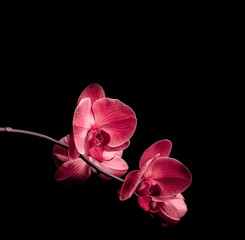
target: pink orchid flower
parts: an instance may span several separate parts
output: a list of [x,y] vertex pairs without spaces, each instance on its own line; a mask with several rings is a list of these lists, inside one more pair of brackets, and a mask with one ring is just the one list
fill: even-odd
[[[81,182],[87,179],[91,174],[91,173],[96,171],[89,166],[79,157],[81,153],[92,162],[107,172],[119,177],[126,173],[128,169],[127,163],[121,158],[124,150],[130,145],[130,140],[136,128],[137,119],[134,112],[130,107],[118,100],[106,97],[103,89],[98,83],[93,83],[84,89],[80,95],[77,102],[77,106],[74,113],[73,122],[73,129],[72,133],[61,140],[69,145],[68,151],[61,150],[59,146],[55,146],[53,153],[56,163],[60,164],[61,160],[63,163],[56,172],[56,180],[77,181]],[[111,179],[103,174],[99,174],[100,177],[104,179]]]
[[172,145],[171,141],[167,140],[160,140],[152,145],[147,149],[145,151],[141,157],[139,164],[140,170],[134,170],[127,174],[126,178],[121,187],[119,192],[119,196],[120,200],[125,200],[129,198],[136,192],[140,196],[164,197],[171,196],[175,195],[182,192],[191,184],[192,176],[190,172],[186,166],[177,160],[169,157],[171,151]]
[[152,218],[157,218],[160,222],[161,225],[165,227],[178,223],[182,217],[186,214],[187,210],[187,206],[181,193],[180,193],[171,197],[167,197],[154,201],[152,197],[138,197],[138,202],[139,204],[143,209],[151,214]]
[[192,179],[192,175],[186,166],[177,160],[169,157],[172,147],[171,141],[165,139],[157,142],[152,145],[147,149],[145,151],[141,157],[139,164],[140,170],[134,170],[128,173],[119,191],[119,200],[125,200],[129,198],[135,193],[137,196],[140,206],[146,211],[157,214],[162,220],[164,225],[168,225],[179,221],[180,217],[184,215],[187,209],[183,198],[181,194],[184,190],[190,186]]

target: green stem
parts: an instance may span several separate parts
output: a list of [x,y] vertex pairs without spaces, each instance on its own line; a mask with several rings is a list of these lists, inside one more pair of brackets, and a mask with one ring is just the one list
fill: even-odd
[[[18,133],[28,135],[30,135],[46,139],[60,146],[68,149],[68,145],[62,143],[57,140],[46,135],[31,131],[24,130],[18,129],[14,129],[10,127],[0,127],[0,132],[5,132]],[[99,167],[84,156],[85,155],[80,154],[80,157],[88,164],[93,168],[107,176],[113,178],[122,182],[124,181],[123,179],[116,176],[105,171],[101,168]]]

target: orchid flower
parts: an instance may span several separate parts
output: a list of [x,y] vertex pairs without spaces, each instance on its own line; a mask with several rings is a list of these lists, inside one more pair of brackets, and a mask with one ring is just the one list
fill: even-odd
[[179,221],[180,217],[186,212],[186,206],[181,194],[191,183],[192,179],[192,175],[186,166],[177,160],[169,157],[172,147],[171,141],[164,139],[153,144],[148,148],[144,152],[140,159],[139,166],[140,170],[134,170],[128,173],[119,191],[119,199],[123,201],[129,198],[134,194],[136,194],[140,205],[145,211],[158,214],[164,220],[166,225],[171,222]]
[[[53,151],[54,159],[57,166],[59,167],[55,175],[55,179],[58,181],[75,182],[83,182],[90,176],[92,172],[98,172],[92,168],[80,158],[80,154],[86,156],[90,161],[95,163],[99,167],[112,174],[119,177],[125,174],[128,170],[128,166],[125,160],[122,159],[123,150],[125,150],[130,144],[130,140],[136,128],[137,119],[134,112],[130,107],[118,100],[106,97],[103,89],[98,83],[93,83],[84,89],[80,95],[77,102],[77,106],[74,113],[73,120],[73,129],[72,133],[64,137],[60,141],[69,145],[69,149],[65,150],[58,146],[54,146]],[[100,173],[99,176],[104,179],[111,179]]]

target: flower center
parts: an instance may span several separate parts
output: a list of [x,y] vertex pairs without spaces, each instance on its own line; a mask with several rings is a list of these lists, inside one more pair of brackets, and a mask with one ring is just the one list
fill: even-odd
[[155,180],[151,177],[150,176],[147,180],[152,184],[150,185],[156,185],[157,184]]
[[88,134],[89,146],[91,147],[95,147],[101,145],[103,141],[103,135],[102,135],[100,130],[90,130]]
[[93,147],[99,147],[105,145],[109,142],[109,138],[110,139],[108,134],[104,131],[99,129],[93,129],[88,132],[88,143],[90,148]]

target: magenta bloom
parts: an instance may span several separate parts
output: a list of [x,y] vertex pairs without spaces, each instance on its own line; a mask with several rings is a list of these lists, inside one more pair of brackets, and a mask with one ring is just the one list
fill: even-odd
[[[83,161],[79,156],[82,154],[94,163],[104,170],[114,175],[119,177],[126,173],[128,169],[128,165],[121,157],[124,149],[126,149],[130,144],[130,140],[136,128],[137,121],[134,111],[128,106],[116,99],[107,98],[103,89],[98,83],[93,83],[84,89],[78,99],[77,106],[74,113],[73,122],[73,130],[71,134],[62,139],[62,141],[66,141],[69,146],[69,150],[60,155],[61,148],[57,145],[54,149],[55,162],[57,163],[66,156],[66,160],[59,168],[56,174],[56,180],[74,180],[83,181],[87,179],[94,170]],[[110,179],[101,173],[99,176],[105,179]]]
[[184,190],[190,186],[193,177],[187,167],[177,160],[169,157],[172,147],[172,143],[168,140],[162,140],[155,143],[145,150],[140,160],[139,165],[140,170],[134,170],[128,173],[119,191],[119,196],[120,200],[125,200],[129,198],[134,194],[137,194],[140,206],[145,210],[158,215],[165,221],[165,225],[172,223],[177,222],[182,215],[186,213],[186,206],[181,194]]

